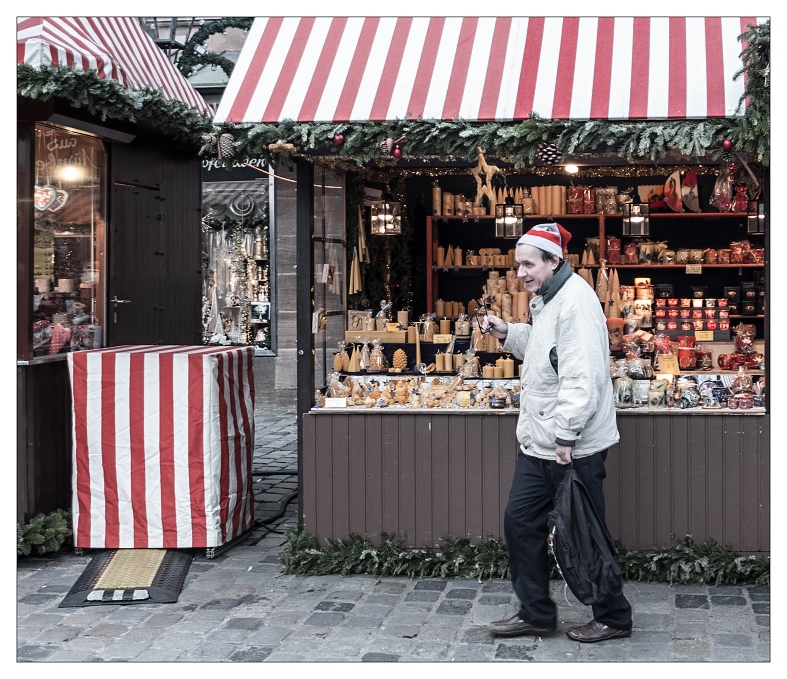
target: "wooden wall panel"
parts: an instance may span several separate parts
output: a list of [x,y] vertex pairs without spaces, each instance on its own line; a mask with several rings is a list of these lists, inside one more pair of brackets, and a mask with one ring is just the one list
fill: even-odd
[[432,546],[432,524],[433,518],[432,505],[433,501],[432,492],[432,461],[431,418],[416,415],[415,419],[416,441],[415,454],[416,476],[416,507],[415,540],[414,545],[423,546]]
[[400,444],[398,452],[399,456],[399,512],[397,534],[414,539],[416,530],[416,430],[415,426],[416,418],[411,415],[404,415],[399,417],[399,438]]
[[[516,415],[480,413],[319,413],[304,415],[303,466],[304,527],[323,541],[327,537],[344,538],[350,530],[378,540],[381,531],[394,532],[412,547],[434,546],[445,536],[475,539],[488,534],[502,538],[504,511],[516,458]],[[673,535],[681,539],[690,533],[698,543],[713,538],[744,553],[769,553],[769,469],[769,415],[623,414],[617,418],[622,441],[610,449],[607,459],[606,514],[611,533],[626,546],[644,549],[671,546]]]

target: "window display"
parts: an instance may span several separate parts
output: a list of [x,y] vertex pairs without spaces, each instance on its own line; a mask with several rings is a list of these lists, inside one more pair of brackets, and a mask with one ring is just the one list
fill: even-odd
[[35,230],[33,265],[33,355],[41,356],[102,347],[105,201],[104,190],[106,155],[102,142],[96,138],[53,126],[35,125],[35,184],[34,188]]
[[272,351],[270,241],[269,228],[268,181],[205,182],[203,189],[203,338],[204,344],[231,345],[254,345],[264,352]]

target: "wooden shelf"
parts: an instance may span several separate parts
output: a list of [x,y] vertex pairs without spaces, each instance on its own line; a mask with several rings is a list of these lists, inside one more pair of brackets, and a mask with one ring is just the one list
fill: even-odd
[[688,266],[700,266],[704,268],[764,268],[765,264],[742,263],[740,264],[661,264],[611,264],[607,263],[607,268],[620,268],[643,269],[664,269],[677,270],[684,269]]
[[[706,212],[696,213],[692,212],[676,213],[663,213],[651,213],[650,218],[660,219],[664,218],[669,219],[681,218],[696,219],[705,219],[714,217],[731,218],[748,218],[748,212]],[[537,219],[546,220],[550,218],[554,220],[563,219],[587,219],[603,217],[616,218],[623,218],[621,213],[604,214],[600,213],[567,213],[554,215],[532,214],[522,215],[525,220]],[[444,220],[460,222],[478,220],[495,220],[494,215],[482,215],[454,216],[432,215],[432,220]],[[763,234],[750,234],[754,236]]]

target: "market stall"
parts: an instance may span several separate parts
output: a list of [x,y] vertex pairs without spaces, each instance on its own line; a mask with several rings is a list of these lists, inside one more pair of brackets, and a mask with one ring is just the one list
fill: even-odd
[[17,268],[18,522],[71,505],[71,403],[66,358],[69,353],[122,344],[201,344],[200,311],[200,160],[201,134],[211,131],[207,105],[139,24],[134,17],[22,17],[17,21]]
[[[697,540],[713,538],[746,552],[769,552],[769,409],[765,393],[768,346],[769,141],[744,123],[768,113],[758,94],[766,97],[769,77],[762,18],[369,17],[305,19],[257,18],[216,117],[244,148],[271,151],[287,146],[307,184],[310,162],[326,163],[359,176],[366,193],[348,204],[348,279],[345,335],[335,345],[334,365],[311,365],[310,381],[302,381],[301,494],[304,527],[319,538],[398,533],[412,546],[432,545],[443,536],[499,535],[515,449],[519,367],[476,323],[484,312],[527,323],[529,299],[513,271],[512,252],[518,235],[540,221],[557,220],[574,234],[565,257],[596,291],[610,329],[610,379],[614,379],[621,439],[607,458],[608,524],[627,546],[648,549],[690,532]],[[306,314],[298,321],[310,329],[312,349],[321,329]],[[308,288],[297,303],[311,309]],[[297,228],[311,229],[308,215]]]

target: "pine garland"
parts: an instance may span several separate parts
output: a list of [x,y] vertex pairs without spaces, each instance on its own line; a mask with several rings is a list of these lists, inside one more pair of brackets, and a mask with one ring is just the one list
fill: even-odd
[[[506,578],[510,576],[506,547],[499,539],[487,535],[474,543],[464,538],[443,537],[436,548],[407,549],[402,539],[388,533],[381,533],[379,547],[356,533],[350,533],[346,539],[326,539],[327,548],[320,548],[315,537],[298,527],[288,530],[279,556],[284,573],[293,575],[368,574],[382,576],[404,576],[424,578]],[[618,560],[626,579],[681,584],[693,583],[770,585],[770,562],[754,556],[741,556],[712,539],[698,545],[688,534],[683,540],[676,540],[673,548],[644,551],[618,546]],[[551,579],[561,578],[551,556]]]
[[72,107],[85,109],[92,115],[99,116],[102,121],[112,119],[140,124],[159,135],[184,146],[198,149],[205,145],[201,135],[212,133],[211,121],[198,110],[179,101],[166,98],[161,91],[145,88],[138,90],[128,90],[115,80],[100,78],[95,70],[82,71],[69,66],[55,65],[38,69],[26,64],[18,64],[17,69],[17,94],[24,97],[46,101],[55,97],[66,100]]
[[27,556],[33,553],[40,555],[59,551],[73,535],[71,511],[59,509],[49,514],[39,514],[24,525],[17,524],[17,556]]
[[186,43],[178,59],[176,66],[185,77],[190,77],[196,70],[197,66],[204,65],[212,65],[222,68],[228,78],[231,74],[235,64],[229,59],[219,54],[204,50],[204,45],[211,36],[217,33],[224,33],[227,28],[238,28],[247,31],[253,23],[254,17],[227,17],[205,23],[200,28]]
[[[624,158],[629,162],[656,162],[670,155],[679,154],[687,158],[716,162],[720,160],[723,140],[730,139],[740,154],[746,154],[769,166],[770,142],[770,99],[763,72],[769,64],[770,21],[758,26],[751,26],[738,38],[747,43],[741,54],[744,66],[735,77],[747,76],[746,95],[749,100],[743,117],[664,121],[554,120],[541,118],[534,114],[519,122],[473,122],[462,120],[396,120],[380,122],[334,123],[315,123],[288,121],[272,124],[227,124],[222,126],[236,137],[239,154],[272,160],[268,145],[281,141],[293,145],[303,153],[328,155],[363,166],[395,166],[395,159],[381,156],[379,146],[384,138],[406,136],[403,146],[404,156],[475,162],[479,145],[488,157],[509,163],[516,169],[534,164],[539,142],[552,142],[565,155],[610,154]],[[334,147],[333,140],[335,134],[343,134],[344,145]]]

